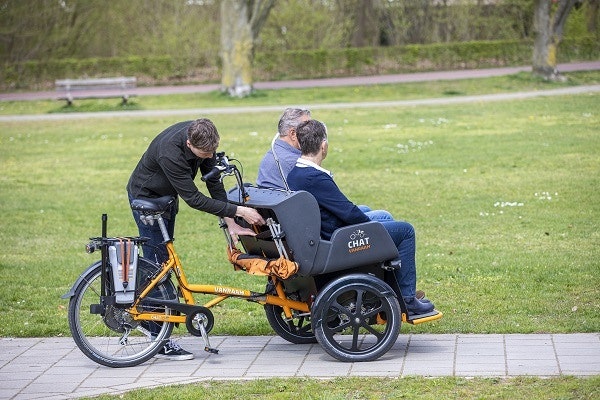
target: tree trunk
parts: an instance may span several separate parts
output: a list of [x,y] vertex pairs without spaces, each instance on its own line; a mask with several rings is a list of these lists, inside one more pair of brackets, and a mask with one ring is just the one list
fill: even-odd
[[600,0],[588,0],[587,11],[587,27],[588,33],[594,34],[598,36],[597,28],[598,15],[600,7]]
[[274,0],[256,0],[252,1],[240,0],[221,0],[221,47],[222,69],[221,90],[233,97],[245,97],[251,94],[253,90],[252,70],[254,55],[254,44],[259,32],[267,17],[270,10],[274,4]]
[[360,0],[356,3],[353,3],[354,9],[355,27],[351,39],[351,45],[354,47],[377,46],[379,37],[378,33],[378,24],[376,20],[376,14],[373,3],[373,0]]
[[[557,63],[556,57],[559,44],[563,37],[563,28],[570,11],[578,0],[536,0],[534,15],[534,27],[535,37],[533,55],[533,65],[532,69],[534,74],[549,80],[563,80],[556,67]],[[551,16],[552,3],[556,3],[556,8]]]

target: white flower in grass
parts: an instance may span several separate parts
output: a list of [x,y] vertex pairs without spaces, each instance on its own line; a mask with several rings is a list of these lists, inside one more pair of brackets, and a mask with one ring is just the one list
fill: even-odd
[[547,191],[543,191],[538,193],[539,192],[534,193],[534,197],[535,197],[539,200],[546,200],[551,201],[553,198],[558,196],[558,192],[554,192],[554,194],[551,193]]
[[507,207],[520,207],[524,206],[524,203],[520,202],[496,202],[495,204],[494,202],[494,207],[502,207],[500,208]]

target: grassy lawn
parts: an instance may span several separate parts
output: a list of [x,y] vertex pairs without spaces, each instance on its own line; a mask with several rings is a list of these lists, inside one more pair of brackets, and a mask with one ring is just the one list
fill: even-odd
[[[320,110],[312,114],[329,127],[330,153],[323,166],[333,171],[340,187],[355,202],[386,209],[413,224],[417,231],[418,284],[446,316],[434,323],[402,327],[402,333],[463,333],[600,332],[600,228],[600,202],[594,197],[600,185],[600,94],[540,98],[506,102],[372,109]],[[185,117],[160,117],[31,122],[0,122],[0,282],[0,303],[3,313],[0,336],[23,337],[69,335],[66,314],[67,302],[60,299],[79,274],[98,257],[83,252],[88,237],[100,235],[100,213],[109,213],[109,235],[136,235],[124,188],[130,173],[151,139],[165,127]],[[449,379],[383,380],[336,380],[336,386],[317,380],[274,380],[238,383],[209,383],[128,394],[126,398],[197,398],[198,393],[211,393],[210,398],[286,398],[402,398],[416,395],[423,398],[547,398],[597,398],[598,379],[568,379],[467,380]],[[137,99],[146,109],[204,107],[222,105],[286,104],[438,97],[446,90],[461,94],[489,93],[555,87],[519,75],[512,77],[387,87],[380,91],[373,88],[308,89],[267,92],[245,101],[226,100],[215,94]],[[225,243],[215,218],[181,206],[175,242],[191,282],[225,284],[260,291],[265,287],[262,279],[235,272],[225,259]],[[257,114],[209,115],[221,132],[221,149],[242,162],[247,182],[254,182],[258,165],[273,136],[280,111]],[[233,300],[215,307],[215,334],[250,335],[273,334],[259,305]],[[40,103],[0,104],[3,113],[52,112]],[[598,83],[598,73],[573,74],[584,83]],[[184,326],[174,330],[175,335],[186,335]],[[327,397],[307,395],[327,391]],[[516,81],[508,88],[501,86],[512,79]],[[105,107],[92,102],[92,109]]]
[[[214,381],[188,385],[179,385],[159,389],[137,390],[118,397],[126,400],[149,399],[174,399],[181,400],[196,399],[200,397],[218,400],[243,399],[302,400],[348,400],[352,399],[391,400],[410,398],[416,398],[426,400],[438,400],[503,399],[507,400],[530,399],[592,400],[597,398],[600,379],[596,377],[582,380],[567,377],[550,379],[529,378],[495,379],[433,378],[429,379],[417,378],[388,379],[370,378],[343,378],[328,380],[300,379],[282,379],[252,380],[241,382],[224,382]],[[103,400],[116,398],[106,395],[97,398]]]
[[[331,147],[325,166],[335,173],[338,184],[355,202],[386,209],[415,225],[418,236],[418,284],[446,315],[440,322],[402,329],[411,332],[498,332],[596,332],[600,330],[598,260],[600,206],[593,195],[600,184],[598,94],[541,98],[518,101],[424,107],[338,110],[321,110],[313,115],[328,124]],[[97,258],[82,251],[88,237],[100,234],[100,214],[109,213],[109,235],[136,234],[136,228],[129,212],[124,186],[133,167],[153,136],[180,117],[102,119],[82,121],[1,122],[0,208],[4,218],[0,232],[0,304],[5,311],[0,336],[67,335],[66,302],[60,299],[80,272]],[[209,283],[222,283],[262,290],[263,279],[234,272],[223,256],[225,244],[214,217],[183,207],[178,222],[175,241],[191,279]],[[254,182],[259,161],[270,142],[280,112],[211,116],[222,135],[221,149],[243,162],[246,182]],[[271,334],[260,306],[235,300],[216,307],[216,334]]]

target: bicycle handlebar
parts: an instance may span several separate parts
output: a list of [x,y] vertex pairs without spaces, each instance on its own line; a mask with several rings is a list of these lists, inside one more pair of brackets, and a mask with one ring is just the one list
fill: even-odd
[[236,169],[237,169],[235,165],[230,164],[228,159],[224,152],[220,152],[216,154],[217,161],[217,165],[209,172],[203,175],[201,179],[204,183],[208,180],[213,179],[217,177],[220,177],[221,173],[230,174]]
[[246,191],[245,191],[241,172],[235,164],[231,164],[228,158],[223,151],[218,153],[216,153],[217,163],[213,169],[201,177],[201,181],[205,182],[209,180],[217,178],[221,179],[222,175],[233,175],[235,176],[243,198],[246,199],[247,195]]
[[211,171],[201,177],[201,179],[204,183],[205,182],[214,178],[220,176],[220,173],[225,170],[223,168],[219,166],[215,166]]

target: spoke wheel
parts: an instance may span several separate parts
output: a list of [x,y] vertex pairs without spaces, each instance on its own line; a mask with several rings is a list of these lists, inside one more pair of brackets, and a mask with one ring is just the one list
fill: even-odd
[[378,278],[364,274],[354,274],[341,277],[326,285],[316,298],[312,313],[313,327],[317,340],[328,354],[341,361],[350,362],[372,361],[382,356],[395,344],[400,328],[400,308],[396,297],[392,289],[384,282]]
[[[99,301],[101,293],[101,265],[99,261],[96,266],[90,270],[82,280],[70,300],[68,313],[70,330],[76,344],[85,355],[97,363],[110,367],[126,367],[138,365],[153,357],[172,333],[174,323],[135,321],[127,311],[127,305],[108,305],[103,313],[91,311],[99,306]],[[140,258],[138,262],[138,288],[143,287],[159,267],[146,259]],[[177,296],[175,287],[170,279],[164,279],[149,295],[149,297],[174,300]],[[167,307],[149,309],[145,306],[145,311],[152,311],[167,315],[171,314],[171,310]]]
[[267,319],[270,325],[278,335],[289,342],[296,344],[305,344],[316,343],[317,341],[311,327],[310,317],[308,316],[293,317],[291,320],[287,320],[282,307],[268,304],[264,306]]

